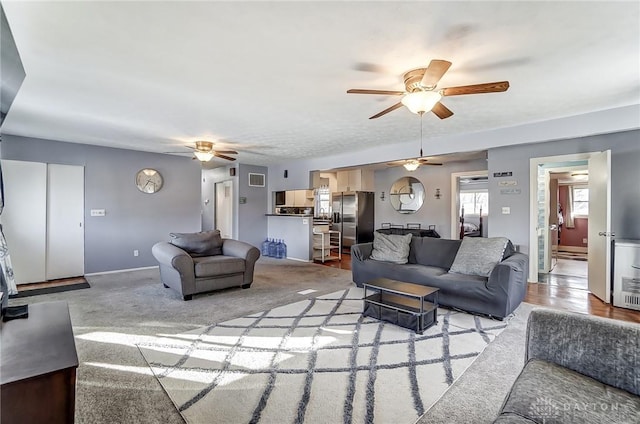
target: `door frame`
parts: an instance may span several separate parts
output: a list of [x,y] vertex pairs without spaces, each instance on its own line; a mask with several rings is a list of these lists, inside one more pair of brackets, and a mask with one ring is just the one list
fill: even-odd
[[[562,166],[545,168],[545,198],[547,201],[545,204],[545,222],[547,222],[550,214],[549,205],[548,201],[551,195],[550,188],[551,172],[568,172],[588,169],[588,165],[574,165],[572,166]],[[552,243],[548,226],[547,227],[544,236],[545,253],[544,264],[544,268],[549,269],[549,273],[553,268],[552,263],[552,255],[551,251],[552,247]],[[536,196],[537,194],[537,183],[536,185]],[[530,262],[530,267],[531,265],[533,262]]]
[[[234,199],[234,179],[226,179],[228,180],[219,181],[214,184],[214,218],[213,216],[214,229],[220,229],[218,223],[219,218],[218,214],[219,214],[221,210],[218,195],[218,186],[225,188],[228,184],[230,192],[230,196],[228,198],[230,203],[227,205],[225,210],[229,213],[228,219],[229,223],[229,229],[230,233],[228,238],[234,239],[236,237],[234,225],[234,208],[235,204]],[[221,236],[223,236],[221,232]]]
[[[479,170],[477,171],[468,171],[451,173],[451,191],[450,214],[451,218],[450,237],[452,239],[459,239],[459,215],[458,211],[459,207],[459,178],[463,177],[482,176],[489,176],[489,170]],[[487,216],[489,212],[487,209]],[[489,197],[489,203],[491,200]]]
[[[591,156],[601,152],[588,152],[584,153],[570,154],[542,157],[530,158],[530,203],[529,208],[530,212],[529,227],[529,274],[528,281],[537,282],[539,277],[538,266],[539,257],[538,252],[538,217],[537,208],[538,202],[537,197],[538,187],[538,183],[537,179],[538,175],[538,166],[545,163],[562,163],[576,161],[588,161]],[[548,192],[549,188],[547,183],[544,188]],[[545,243],[547,243],[548,235],[545,235]],[[558,167],[549,169],[560,169],[564,167]],[[607,178],[611,180],[611,174]],[[544,214],[548,215],[548,210]]]

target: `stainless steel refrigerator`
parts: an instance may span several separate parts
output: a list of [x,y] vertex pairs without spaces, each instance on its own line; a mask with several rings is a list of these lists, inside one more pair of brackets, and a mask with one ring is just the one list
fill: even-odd
[[357,192],[351,192],[333,193],[332,198],[332,222],[331,229],[341,231],[342,242],[342,246],[349,249],[353,244],[364,243],[373,241],[374,223],[374,192],[367,192],[359,191]]

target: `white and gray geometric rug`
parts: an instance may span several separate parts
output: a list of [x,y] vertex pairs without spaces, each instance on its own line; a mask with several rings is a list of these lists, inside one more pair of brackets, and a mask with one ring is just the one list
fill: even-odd
[[299,302],[181,334],[167,335],[155,342],[137,345],[153,372],[186,421],[192,423],[412,423],[434,404],[494,338],[506,327],[506,323],[445,309],[439,309],[438,324],[419,335],[409,330],[362,316],[362,289],[351,289]]

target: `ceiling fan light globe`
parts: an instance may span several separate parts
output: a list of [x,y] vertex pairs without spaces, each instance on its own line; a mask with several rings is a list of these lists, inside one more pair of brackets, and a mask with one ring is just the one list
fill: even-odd
[[203,162],[207,162],[212,159],[213,155],[214,157],[213,153],[209,152],[205,152],[195,151],[194,154],[199,161]]
[[442,97],[439,92],[431,91],[417,91],[415,92],[409,93],[404,96],[401,101],[403,105],[407,107],[412,113],[420,114],[431,111],[437,102],[438,103]]
[[411,160],[403,164],[403,165],[406,170],[410,172],[415,171],[420,165],[420,163],[416,160]]

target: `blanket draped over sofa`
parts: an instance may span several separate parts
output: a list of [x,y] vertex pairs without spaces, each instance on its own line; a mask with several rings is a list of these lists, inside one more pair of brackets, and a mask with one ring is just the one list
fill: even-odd
[[469,312],[489,315],[501,319],[512,313],[523,300],[526,293],[528,270],[528,256],[515,251],[512,244],[508,242],[502,256],[502,260],[493,267],[488,277],[449,272],[463,241],[425,237],[411,237],[408,263],[400,264],[370,259],[374,243],[365,243],[352,246],[352,272],[353,280],[359,288],[365,283],[381,277],[439,288],[439,305],[461,309]]

